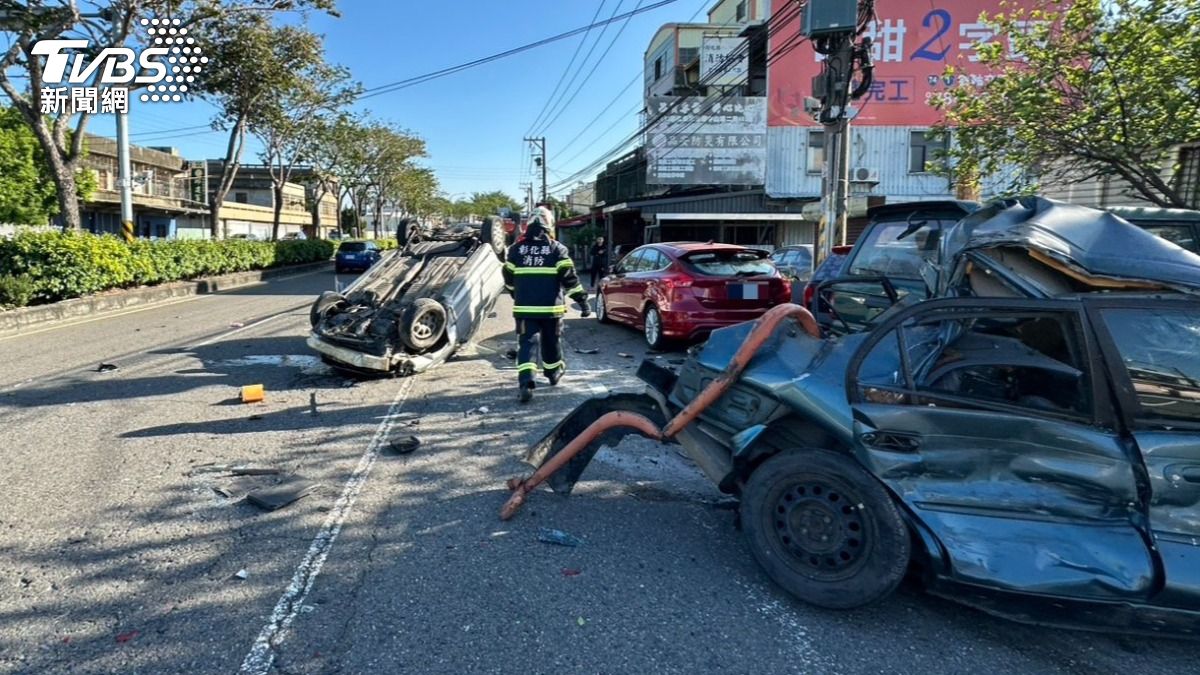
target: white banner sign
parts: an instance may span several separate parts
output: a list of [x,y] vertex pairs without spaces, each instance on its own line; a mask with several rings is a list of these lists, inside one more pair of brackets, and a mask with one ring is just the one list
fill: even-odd
[[648,131],[648,183],[659,185],[762,185],[765,179],[767,102],[764,97],[730,97],[716,96],[708,99],[692,98],[658,97],[651,99],[648,109],[652,118],[662,116]]
[[699,76],[702,82],[707,85],[737,85],[746,83],[749,67],[749,56],[745,38],[713,36],[706,35],[702,39]]

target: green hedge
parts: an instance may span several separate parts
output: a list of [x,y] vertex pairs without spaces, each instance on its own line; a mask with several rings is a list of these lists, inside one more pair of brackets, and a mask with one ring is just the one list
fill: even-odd
[[111,289],[148,285],[215,275],[327,260],[333,256],[334,242],[319,240],[292,240],[273,242],[237,240],[215,241],[196,240],[136,241],[129,245],[114,236],[31,229],[0,241],[0,276],[18,280],[0,284],[0,305],[17,306],[54,302]]
[[339,242],[336,248],[340,247],[340,243],[345,243],[351,241],[357,242],[366,241],[373,241],[378,245],[381,250],[388,250],[397,248],[397,242],[394,238],[390,239],[376,239],[372,240],[362,239],[356,239],[346,240],[343,242]]

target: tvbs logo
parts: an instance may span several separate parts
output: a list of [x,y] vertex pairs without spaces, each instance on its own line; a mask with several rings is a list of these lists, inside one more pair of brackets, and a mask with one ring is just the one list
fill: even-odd
[[177,102],[182,100],[209,59],[201,54],[201,48],[178,19],[154,19],[141,19],[141,24],[152,41],[151,45],[139,51],[123,46],[106,47],[91,59],[83,52],[89,48],[89,41],[79,39],[43,40],[35,43],[31,51],[33,55],[45,58],[41,80],[41,108],[43,113],[98,113],[127,112],[130,87],[145,87],[146,93],[139,95],[142,102]]

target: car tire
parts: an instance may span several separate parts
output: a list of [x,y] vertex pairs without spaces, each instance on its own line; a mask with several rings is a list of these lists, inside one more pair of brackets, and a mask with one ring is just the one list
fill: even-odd
[[666,339],[663,334],[663,328],[661,312],[654,305],[650,305],[645,311],[643,318],[643,335],[649,348],[653,350],[662,350],[666,344]]
[[438,302],[430,298],[419,298],[403,311],[399,325],[399,336],[402,343],[411,350],[420,353],[436,345],[446,332],[447,314],[445,308]]
[[310,320],[311,324],[314,328],[323,320],[330,310],[345,303],[345,297],[338,293],[333,291],[324,291],[313,304],[310,310]]
[[614,322],[608,315],[605,297],[602,291],[597,293],[596,308],[596,317],[598,322],[604,324],[610,324]]
[[481,227],[481,240],[492,249],[496,256],[503,262],[506,256],[506,233],[501,223],[493,218],[485,219]]
[[743,532],[755,558],[778,585],[804,602],[828,609],[852,609],[879,601],[894,591],[906,573],[911,555],[911,538],[901,514],[889,493],[850,457],[823,450],[809,450],[775,455],[753,471],[741,495],[741,520]]

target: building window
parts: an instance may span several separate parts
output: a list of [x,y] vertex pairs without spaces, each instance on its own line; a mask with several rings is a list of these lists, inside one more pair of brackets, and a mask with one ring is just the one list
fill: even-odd
[[246,204],[248,203],[248,193],[244,192],[235,192],[235,203]]
[[654,80],[656,81],[662,78],[662,58],[660,57],[655,60],[654,67]]
[[819,174],[823,172],[825,163],[824,134],[824,130],[810,130],[808,133],[807,156],[807,172],[810,174]]
[[909,173],[926,173],[930,171],[930,165],[942,159],[947,149],[947,143],[945,135],[939,136],[933,132],[915,131],[910,134],[910,160]]
[[1176,188],[1182,198],[1191,209],[1200,209],[1200,147],[1190,147],[1180,149],[1179,166],[1176,176]]
[[745,0],[741,0],[736,7],[736,21],[742,21],[746,19],[747,9],[747,4]]

